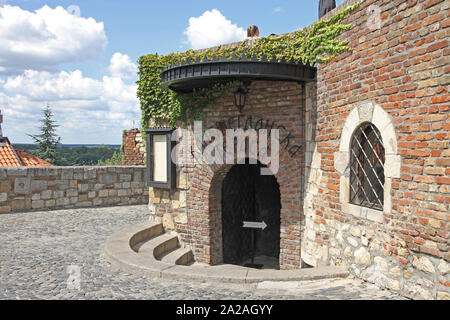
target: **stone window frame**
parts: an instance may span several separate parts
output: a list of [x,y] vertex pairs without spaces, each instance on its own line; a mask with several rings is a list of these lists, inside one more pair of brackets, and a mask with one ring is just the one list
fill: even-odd
[[377,128],[370,122],[363,122],[354,132],[351,139],[350,170],[350,202],[354,204],[378,210],[382,210],[384,199],[384,145],[381,139],[381,135]]
[[[346,119],[342,130],[339,148],[339,151],[334,154],[334,165],[335,169],[340,175],[340,192],[339,197],[342,211],[347,214],[380,223],[384,222],[384,213],[390,214],[392,210],[392,202],[391,189],[392,179],[396,178],[400,178],[401,164],[401,157],[398,153],[398,144],[393,119],[380,105],[370,101],[366,101],[360,103],[353,108]],[[384,190],[384,205],[382,211],[368,208],[356,205],[350,203],[350,146],[352,137],[356,129],[365,122],[370,122],[379,130],[385,150],[385,158],[384,173],[385,177]]]

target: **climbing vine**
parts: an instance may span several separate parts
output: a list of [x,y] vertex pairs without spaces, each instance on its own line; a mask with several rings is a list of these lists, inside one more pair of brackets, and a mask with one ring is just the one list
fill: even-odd
[[183,53],[172,53],[164,56],[156,54],[150,54],[139,58],[139,75],[137,95],[140,100],[142,115],[142,127],[147,128],[151,117],[156,123],[167,120],[174,127],[177,121],[187,122],[201,118],[202,109],[214,103],[230,86],[236,85],[236,83],[218,84],[211,88],[198,89],[188,94],[181,94],[161,86],[160,74],[166,67],[184,62],[193,61],[201,62],[215,58],[231,60],[234,56],[239,59],[245,57],[250,60],[254,56],[259,60],[266,58],[270,60],[275,59],[280,63],[283,59],[287,62],[301,63],[312,66],[317,63],[327,63],[343,52],[352,50],[345,41],[335,39],[341,32],[351,28],[351,24],[341,24],[342,20],[361,4],[357,3],[344,9],[330,19],[318,21],[308,28],[304,28],[288,34],[260,38],[250,44],[246,40],[235,46],[227,47],[220,46],[203,50],[189,50]]

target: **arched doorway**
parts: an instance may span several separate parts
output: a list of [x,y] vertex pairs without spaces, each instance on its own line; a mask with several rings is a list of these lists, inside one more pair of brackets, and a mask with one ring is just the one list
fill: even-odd
[[[251,261],[252,256],[256,257],[255,263],[263,264],[265,268],[279,268],[280,243],[280,211],[281,207],[280,194],[280,188],[274,175],[264,176],[260,174],[260,169],[264,166],[260,163],[248,165],[248,159],[245,164],[238,164],[231,167],[222,182],[222,194],[221,198],[222,216],[223,262],[226,263],[242,265]],[[243,228],[243,221],[264,223],[268,226],[264,229]]]

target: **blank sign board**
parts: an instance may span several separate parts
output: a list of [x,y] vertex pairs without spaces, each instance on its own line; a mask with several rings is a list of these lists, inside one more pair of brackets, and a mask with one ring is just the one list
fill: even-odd
[[167,135],[153,135],[153,150],[152,154],[153,158],[153,181],[158,182],[168,182],[167,171]]

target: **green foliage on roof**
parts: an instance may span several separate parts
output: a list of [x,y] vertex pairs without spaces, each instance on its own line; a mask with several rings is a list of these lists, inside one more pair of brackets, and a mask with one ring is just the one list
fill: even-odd
[[344,9],[329,19],[316,22],[311,26],[285,35],[262,37],[251,43],[244,41],[234,46],[223,46],[197,51],[191,50],[181,53],[172,53],[164,56],[156,54],[150,54],[139,58],[139,75],[137,95],[139,99],[142,112],[142,127],[147,129],[150,117],[156,124],[167,121],[174,127],[178,121],[187,122],[201,118],[203,108],[213,104],[231,85],[235,87],[236,83],[220,84],[210,88],[198,89],[189,94],[180,94],[161,86],[160,73],[168,66],[190,61],[206,61],[215,58],[229,60],[233,57],[241,58],[246,57],[250,59],[255,56],[259,61],[265,57],[270,60],[274,58],[279,62],[283,60],[312,66],[317,63],[327,63],[340,54],[351,50],[346,41],[337,38],[342,32],[351,28],[351,24],[341,24],[342,20],[358,7],[360,2]]

